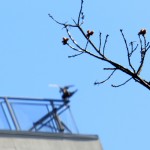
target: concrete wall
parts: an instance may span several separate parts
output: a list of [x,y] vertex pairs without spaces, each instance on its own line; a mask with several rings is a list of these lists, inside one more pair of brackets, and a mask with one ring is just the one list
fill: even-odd
[[102,147],[97,136],[87,135],[83,135],[65,134],[61,134],[41,133],[26,132],[6,131],[0,131],[0,150],[102,150]]

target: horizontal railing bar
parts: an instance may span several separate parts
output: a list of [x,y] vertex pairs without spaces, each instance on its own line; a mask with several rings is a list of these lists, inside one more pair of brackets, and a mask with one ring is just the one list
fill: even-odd
[[41,98],[36,98],[22,97],[10,97],[2,96],[4,97],[0,96],[0,99],[5,99],[6,98],[12,100],[12,99],[15,100],[27,100],[38,101],[36,100],[41,101],[48,101],[59,102],[63,102],[63,100],[61,99],[55,99]]

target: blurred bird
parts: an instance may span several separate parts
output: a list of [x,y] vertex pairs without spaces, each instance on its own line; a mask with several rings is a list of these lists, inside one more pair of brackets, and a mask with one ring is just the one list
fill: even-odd
[[61,96],[64,101],[70,100],[69,99],[70,97],[74,95],[77,91],[77,89],[74,91],[68,91],[69,88],[74,86],[75,85],[70,85],[62,87],[56,84],[49,84],[49,86],[59,88],[60,89],[59,92],[62,93],[62,96]]

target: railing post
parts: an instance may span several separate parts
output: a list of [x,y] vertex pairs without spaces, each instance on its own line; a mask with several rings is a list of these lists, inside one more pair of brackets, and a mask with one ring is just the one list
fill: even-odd
[[56,123],[57,127],[59,131],[60,132],[64,132],[64,128],[60,120],[58,115],[57,114],[57,110],[54,106],[53,102],[51,102],[51,107],[52,105],[54,119]]
[[11,106],[6,96],[4,99],[6,103],[6,105],[10,114],[11,118],[16,129],[18,132],[20,129],[20,127],[19,126],[16,118]]

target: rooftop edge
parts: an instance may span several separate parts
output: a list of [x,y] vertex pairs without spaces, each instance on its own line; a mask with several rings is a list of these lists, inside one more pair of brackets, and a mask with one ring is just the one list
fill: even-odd
[[22,137],[23,138],[34,138],[38,139],[36,138],[43,139],[59,139],[57,140],[61,139],[74,140],[96,140],[100,139],[98,137],[98,135],[91,135],[87,134],[89,135],[83,134],[74,134],[58,133],[54,133],[40,132],[36,132],[20,131],[14,131],[4,130],[0,130],[0,138],[3,137],[11,138],[13,137],[18,138]]

